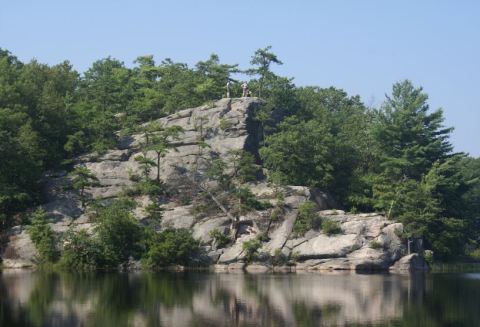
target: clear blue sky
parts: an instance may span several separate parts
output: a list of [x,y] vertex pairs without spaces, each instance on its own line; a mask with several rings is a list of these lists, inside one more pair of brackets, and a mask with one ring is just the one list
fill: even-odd
[[247,67],[249,58],[255,49],[270,45],[285,65],[275,70],[281,74],[294,77],[297,85],[336,86],[352,94],[359,94],[367,105],[379,105],[395,81],[407,78],[422,86],[429,95],[432,108],[444,107],[447,125],[454,126],[453,142],[457,151],[465,151],[474,156],[480,155],[480,1],[469,0],[379,1],[360,0],[302,1],[262,0],[226,1],[214,0],[136,1],[108,0],[48,1],[0,0],[0,46],[9,50],[23,60],[34,58],[52,65],[68,58],[78,71],[84,71],[93,61],[110,55],[123,61],[129,66],[137,55],[153,54],[157,60],[168,57],[191,64],[206,58],[215,51],[225,63],[238,63],[243,67]]

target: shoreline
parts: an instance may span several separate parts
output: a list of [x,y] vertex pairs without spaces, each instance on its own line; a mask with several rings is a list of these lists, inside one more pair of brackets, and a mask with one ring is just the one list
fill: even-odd
[[[257,263],[248,264],[244,262],[237,262],[229,264],[216,264],[205,266],[189,266],[175,265],[154,269],[135,267],[108,270],[100,269],[79,271],[82,273],[107,272],[198,272],[221,273],[236,273],[259,274],[294,274],[301,273],[338,274],[402,274],[433,273],[453,273],[480,272],[480,262],[464,262],[438,263],[430,264],[428,270],[422,269],[399,270],[391,269],[317,269],[300,265],[290,265],[274,266]],[[28,266],[6,267],[0,264],[0,273],[4,271],[41,271],[64,272],[74,272],[67,269],[59,268],[54,265],[42,266]]]

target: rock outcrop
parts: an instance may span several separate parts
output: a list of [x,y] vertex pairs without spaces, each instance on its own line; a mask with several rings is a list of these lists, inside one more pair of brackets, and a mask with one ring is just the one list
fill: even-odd
[[392,266],[390,267],[390,271],[393,272],[407,273],[410,272],[421,272],[428,271],[429,268],[423,257],[416,253],[414,253],[403,257],[399,260]]
[[[272,206],[263,210],[253,210],[238,218],[238,229],[235,242],[221,249],[216,247],[209,232],[216,229],[227,234],[232,225],[231,217],[221,210],[198,217],[191,203],[183,203],[182,198],[186,193],[192,198],[191,171],[201,175],[205,168],[205,163],[216,158],[226,159],[230,150],[247,150],[257,158],[261,132],[258,122],[252,118],[261,101],[255,98],[223,99],[209,105],[180,111],[158,120],[164,126],[181,126],[184,132],[176,143],[176,151],[171,151],[161,159],[160,176],[174,196],[164,199],[161,228],[186,228],[192,230],[193,236],[201,242],[212,264],[216,264],[218,270],[245,269],[252,272],[271,270],[273,264],[280,265],[275,260],[281,256],[283,268],[275,268],[283,271],[302,270],[387,270],[407,253],[401,237],[403,226],[377,214],[347,214],[340,210],[327,210],[335,207],[335,202],[326,194],[318,190],[300,186],[273,187],[262,181],[248,184],[249,189],[261,201]],[[87,198],[107,202],[134,187],[140,169],[135,157],[142,153],[141,146],[145,139],[143,133],[119,137],[118,147],[99,155],[94,153],[77,158],[77,164],[89,168],[100,181],[97,186],[85,190]],[[88,215],[81,207],[80,199],[71,186],[71,181],[66,172],[54,172],[46,175],[43,181],[46,203],[42,206],[53,221],[51,225],[55,233],[62,234],[70,228],[92,230],[93,226]],[[19,225],[8,231],[7,243],[2,252],[3,266],[13,268],[35,266],[36,251],[25,230]],[[339,227],[338,234],[328,235],[320,230],[311,230],[301,236],[293,234],[299,208],[306,200],[316,203],[318,219],[334,221]],[[262,241],[256,256],[258,263],[246,267],[246,254],[242,243],[261,237]],[[152,202],[148,196],[135,196],[137,207],[134,213],[141,222],[146,216],[145,208]],[[402,270],[415,260],[407,257],[399,261],[395,270]],[[275,207],[281,212],[275,220],[271,219]],[[203,147],[198,146],[199,132],[205,143]],[[148,151],[147,156],[154,159],[156,154]],[[283,197],[280,206],[278,196],[279,191]],[[156,172],[151,172],[152,179]]]

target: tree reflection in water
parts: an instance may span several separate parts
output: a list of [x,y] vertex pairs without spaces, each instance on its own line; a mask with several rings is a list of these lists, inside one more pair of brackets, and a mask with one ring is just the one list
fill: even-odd
[[4,271],[0,278],[0,326],[222,326],[360,326],[375,325],[398,326],[479,326],[480,280],[456,275],[401,276],[397,275],[320,274],[262,275],[187,273],[178,274],[160,273],[122,273],[70,274],[18,271]]

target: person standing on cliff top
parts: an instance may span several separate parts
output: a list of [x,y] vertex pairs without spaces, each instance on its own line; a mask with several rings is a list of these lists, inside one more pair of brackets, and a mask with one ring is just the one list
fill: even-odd
[[226,85],[227,94],[227,98],[230,98],[231,96],[230,91],[231,93],[231,89],[233,82],[229,80]]
[[243,97],[248,97],[249,92],[248,83],[245,81],[241,86],[243,91],[242,96]]

